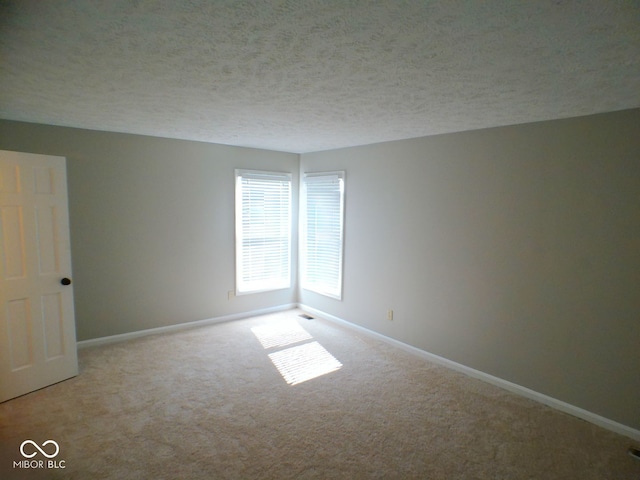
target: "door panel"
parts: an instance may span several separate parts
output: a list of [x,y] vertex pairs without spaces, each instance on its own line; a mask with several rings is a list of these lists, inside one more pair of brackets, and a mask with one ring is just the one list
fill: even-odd
[[71,268],[66,179],[66,163],[65,158],[14,152],[0,151],[0,402],[78,375],[72,285],[64,286],[59,281],[65,277],[71,277]]
[[31,366],[33,363],[33,351],[32,320],[31,318],[29,300],[25,298],[8,301],[7,305],[8,328],[9,334],[11,358],[11,369],[14,371]]
[[19,206],[3,206],[1,212],[0,227],[3,233],[3,238],[4,276],[4,280],[13,280],[26,277],[26,271],[24,245],[24,233],[22,217],[22,208]]

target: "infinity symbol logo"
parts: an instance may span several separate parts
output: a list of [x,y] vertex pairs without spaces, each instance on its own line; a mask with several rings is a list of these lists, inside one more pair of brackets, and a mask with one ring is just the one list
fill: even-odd
[[26,444],[31,444],[38,451],[47,458],[53,458],[57,456],[59,452],[59,446],[56,442],[52,440],[48,440],[43,443],[42,448],[49,444],[53,444],[55,447],[55,453],[51,454],[47,454],[38,444],[31,440],[25,440],[20,447],[20,451],[24,458],[33,458],[38,452],[34,452],[30,454],[25,453],[24,448]]

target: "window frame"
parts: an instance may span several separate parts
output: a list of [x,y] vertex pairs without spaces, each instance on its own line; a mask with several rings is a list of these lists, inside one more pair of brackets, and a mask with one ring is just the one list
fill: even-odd
[[[338,300],[342,300],[343,292],[345,233],[346,176],[346,171],[329,171],[327,172],[307,172],[303,174],[301,181],[300,210],[301,214],[299,255],[298,256],[300,264],[300,288],[325,296]],[[309,268],[308,247],[308,222],[309,218],[308,211],[308,186],[310,179],[316,179],[322,177],[338,177],[340,183],[339,212],[339,251],[336,259],[338,266],[338,271],[337,286],[333,288],[325,283],[321,282],[311,282],[307,274]]]
[[[293,175],[289,172],[281,172],[246,169],[234,169],[235,181],[234,185],[235,195],[235,289],[236,295],[243,295],[292,288],[292,203]],[[277,182],[288,181],[288,189],[286,201],[286,225],[280,225],[280,231],[286,231],[287,246],[286,251],[286,272],[282,277],[274,279],[253,280],[243,281],[244,276],[244,259],[245,247],[244,243],[245,237],[243,208],[245,204],[243,197],[243,179],[273,180]],[[263,237],[266,238],[277,238],[275,237]]]

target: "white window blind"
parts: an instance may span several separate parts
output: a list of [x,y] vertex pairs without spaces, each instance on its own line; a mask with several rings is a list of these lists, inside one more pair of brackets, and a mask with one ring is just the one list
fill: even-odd
[[236,170],[236,290],[238,294],[290,287],[291,225],[291,175],[286,173],[278,173],[243,170]]
[[344,208],[344,172],[330,172],[332,173],[305,174],[303,184],[302,259],[302,288],[335,298],[341,299],[342,293],[343,226]]

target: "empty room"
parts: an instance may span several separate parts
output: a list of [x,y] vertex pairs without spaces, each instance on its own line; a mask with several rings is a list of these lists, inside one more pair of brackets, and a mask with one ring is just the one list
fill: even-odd
[[639,479],[640,469],[640,4],[635,1],[328,1],[10,0],[0,2],[0,473],[1,479],[170,479],[404,478],[438,479]]

